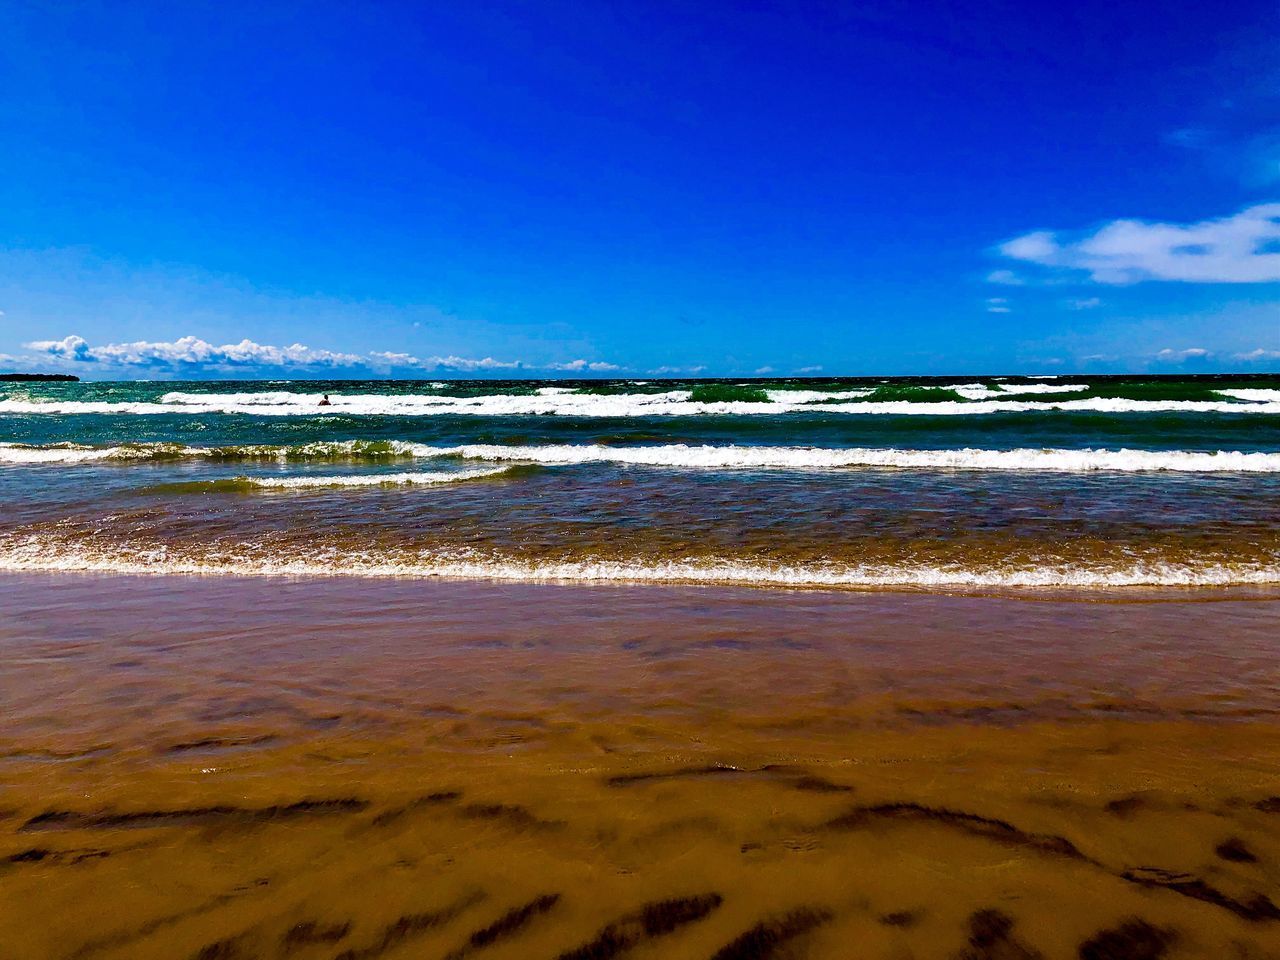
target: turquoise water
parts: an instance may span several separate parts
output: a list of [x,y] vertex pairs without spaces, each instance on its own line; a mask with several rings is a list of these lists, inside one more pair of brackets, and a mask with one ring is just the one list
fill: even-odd
[[343,381],[0,384],[0,568],[646,580],[852,586],[1111,586],[1280,584],[1280,377],[1117,378],[1112,377],[733,381]]

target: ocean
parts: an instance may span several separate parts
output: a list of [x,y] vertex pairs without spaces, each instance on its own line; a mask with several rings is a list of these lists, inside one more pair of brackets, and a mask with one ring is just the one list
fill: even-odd
[[1083,590],[1204,586],[1266,588],[1280,584],[1280,376],[1009,377],[750,380],[113,382],[0,383],[0,570],[323,575],[729,584],[756,586]]
[[657,957],[697,960],[874,957],[1265,957],[1280,944],[1280,629],[1280,377],[982,378],[924,380],[13,383],[0,389],[0,954],[24,960],[121,960],[426,957],[485,960]]

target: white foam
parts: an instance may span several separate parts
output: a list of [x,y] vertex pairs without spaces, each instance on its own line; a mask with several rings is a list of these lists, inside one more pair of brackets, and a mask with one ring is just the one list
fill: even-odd
[[341,441],[316,441],[295,445],[249,445],[213,448],[189,447],[185,449],[194,456],[226,456],[230,453],[236,453],[248,457],[269,457],[281,460],[300,459],[334,459],[346,457],[373,456],[384,457],[409,457],[420,456],[433,449],[425,445],[405,441],[387,440],[356,440]]
[[1217,389],[1212,392],[1244,401],[1266,403],[1280,402],[1280,390],[1274,389],[1261,389],[1242,388],[1238,389]]
[[1082,392],[1090,389],[1089,384],[1009,384],[1002,384],[1004,394],[1011,395],[1046,394]]
[[288,489],[436,485],[457,483],[504,473],[510,468],[505,466],[496,468],[448,472],[412,472],[348,475],[307,475],[283,477],[235,477],[237,482],[264,488]]
[[764,391],[771,403],[785,405],[789,407],[819,403],[829,403],[852,399],[857,399],[871,395],[874,391],[870,388],[860,388],[843,391],[826,391],[791,389],[778,389]]
[[319,441],[295,445],[239,445],[223,447],[196,447],[175,443],[143,443],[98,447],[68,443],[37,445],[0,442],[0,464],[67,464],[108,461],[135,461],[186,459],[249,460],[273,460],[277,461],[358,459],[362,457],[380,458],[406,458],[435,455],[437,448],[403,441]]
[[990,400],[1019,395],[1054,394],[1080,392],[1088,390],[1089,384],[1002,384],[994,388],[982,383],[967,383],[942,386],[935,389],[954,391],[967,400],[974,401]]
[[1199,473],[1222,472],[1280,473],[1280,453],[1210,452],[1183,451],[1037,449],[990,450],[969,448],[940,450],[846,449],[795,447],[699,446],[677,445],[622,447],[595,445],[550,445],[534,446],[466,445],[442,448],[425,448],[438,454],[478,460],[531,462],[549,465],[601,463],[712,469],[746,469],[777,468],[801,470],[867,467],[1019,471],[1087,472],[1102,471],[1127,472],[1168,471]]
[[984,383],[962,383],[938,386],[930,385],[922,389],[935,389],[941,391],[950,391],[958,394],[968,400],[984,400],[1003,395],[1003,390],[993,389]]
[[[690,390],[600,396],[550,387],[529,395],[498,394],[458,397],[431,394],[330,394],[330,405],[320,406],[318,394],[278,391],[213,394],[173,391],[152,402],[127,402],[9,399],[0,400],[0,414],[111,415],[238,414],[256,416],[491,416],[552,415],[609,418],[715,415],[745,416],[814,413],[849,415],[906,415],[967,416],[1002,413],[1058,411],[1111,413],[1250,413],[1280,415],[1280,391],[1222,390],[1223,400],[1142,400],[1119,398],[1058,399],[1053,395],[1087,390],[1086,384],[1023,384],[995,390],[981,383],[960,383],[937,389],[956,391],[969,400],[864,400],[873,392],[865,388],[831,392],[811,390],[769,390],[766,401],[694,401]],[[1043,400],[1018,400],[1019,395],[1045,395]]]
[[601,582],[682,583],[777,587],[920,588],[1088,588],[1265,585],[1280,583],[1280,563],[1239,565],[1138,562],[1122,567],[1091,567],[1057,564],[971,568],[929,565],[780,564],[752,561],[697,559],[644,562],[593,560],[545,563],[452,556],[379,557],[375,554],[319,551],[313,556],[277,557],[250,556],[236,557],[221,549],[216,558],[185,557],[163,547],[113,552],[89,549],[82,544],[58,544],[33,536],[0,542],[0,571],[89,571],[134,574],[198,574],[268,576],[336,576],[461,579],[530,582]]
[[[551,465],[602,463],[661,467],[734,470],[755,469],[821,470],[857,468],[949,469],[989,471],[1249,473],[1280,473],[1280,453],[1263,452],[1108,449],[1033,449],[996,450],[972,448],[932,450],[671,444],[629,447],[596,445],[466,445],[445,447],[399,441],[318,441],[294,446],[250,445],[205,448],[170,444],[140,444],[95,448],[64,443],[42,447],[0,442],[0,464],[71,464],[108,461],[136,462],[151,459],[269,460],[284,463],[309,460],[337,460],[362,457],[421,459],[441,457]],[[345,478],[341,485],[375,485],[377,476],[425,476],[419,473]],[[296,484],[289,478],[271,478],[271,486],[316,485],[301,476]]]
[[99,449],[71,444],[60,444],[45,446],[38,446],[14,443],[0,442],[0,463],[23,464],[76,463],[113,458],[118,448],[109,448]]

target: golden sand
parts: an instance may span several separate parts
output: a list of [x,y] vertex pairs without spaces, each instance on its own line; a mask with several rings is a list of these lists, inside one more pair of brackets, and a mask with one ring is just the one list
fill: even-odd
[[1004,599],[732,591],[51,577],[2,581],[5,726],[0,736],[0,958],[451,958],[1037,958],[1280,958],[1279,602],[1267,601],[1132,603],[1029,602]]

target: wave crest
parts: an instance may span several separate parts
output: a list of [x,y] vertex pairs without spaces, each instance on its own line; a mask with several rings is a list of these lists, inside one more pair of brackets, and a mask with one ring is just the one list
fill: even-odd
[[[566,466],[597,463],[678,468],[735,470],[758,469],[823,470],[846,468],[947,469],[993,471],[1251,473],[1280,473],[1280,453],[1261,452],[1109,449],[926,449],[684,445],[612,446],[597,444],[500,445],[478,444],[444,447],[399,441],[351,440],[288,445],[240,445],[203,448],[174,443],[134,444],[100,447],[72,444],[32,445],[0,443],[0,464],[68,464],[109,461],[132,462],[198,460],[213,462],[392,462],[398,460],[449,457],[472,460]],[[350,486],[365,485],[350,477]]]
[[974,567],[927,565],[794,564],[716,559],[626,560],[583,559],[571,561],[533,562],[462,555],[381,556],[370,551],[336,555],[331,551],[317,551],[315,555],[267,556],[257,553],[240,556],[222,549],[212,555],[186,555],[160,547],[149,549],[91,547],[85,544],[56,542],[40,536],[11,537],[0,543],[0,570],[19,572],[81,571],[132,574],[185,574],[251,576],[333,576],[461,579],[527,582],[658,583],[814,588],[1029,588],[1213,587],[1280,584],[1280,565],[1275,562],[1232,565],[1219,563],[1135,562],[1125,566],[1103,567],[1049,563],[1032,566],[992,565]]
[[[236,415],[286,417],[443,416],[563,416],[601,418],[708,416],[770,416],[795,414],[962,416],[1053,411],[1106,413],[1234,413],[1280,415],[1280,390],[1213,390],[1201,387],[1186,398],[1099,396],[1065,399],[1083,385],[1008,385],[999,390],[979,384],[958,384],[947,387],[891,386],[840,391],[735,389],[709,390],[672,390],[654,393],[531,392],[458,396],[423,394],[331,394],[331,405],[319,406],[318,395],[285,391],[215,394],[171,392],[154,401],[137,402],[12,399],[0,400],[0,414],[41,415]],[[1020,394],[1040,399],[1016,399]]]
[[328,461],[381,462],[431,455],[433,448],[420,444],[390,440],[347,440],[343,441],[324,441],[287,445],[252,444],[197,447],[174,442],[128,443],[102,447],[70,443],[39,445],[0,442],[0,463],[74,463],[100,461],[151,462],[198,459],[217,462],[255,461],[288,462]]
[[480,460],[520,461],[551,465],[594,463],[724,469],[780,468],[787,469],[820,469],[868,467],[1024,471],[1086,472],[1103,471],[1126,472],[1167,471],[1280,473],[1280,453],[1248,453],[1237,451],[1196,452],[1188,451],[1030,449],[996,450],[970,448],[945,450],[845,449],[791,447],[693,446],[678,444],[648,447],[612,447],[593,445],[500,446],[496,445],[469,445],[437,449],[437,454]]
[[501,466],[495,468],[445,472],[413,472],[347,475],[311,475],[272,477],[237,477],[227,481],[210,481],[214,485],[233,486],[237,489],[289,489],[346,488],[400,486],[430,486],[457,483],[508,473],[511,467]]

